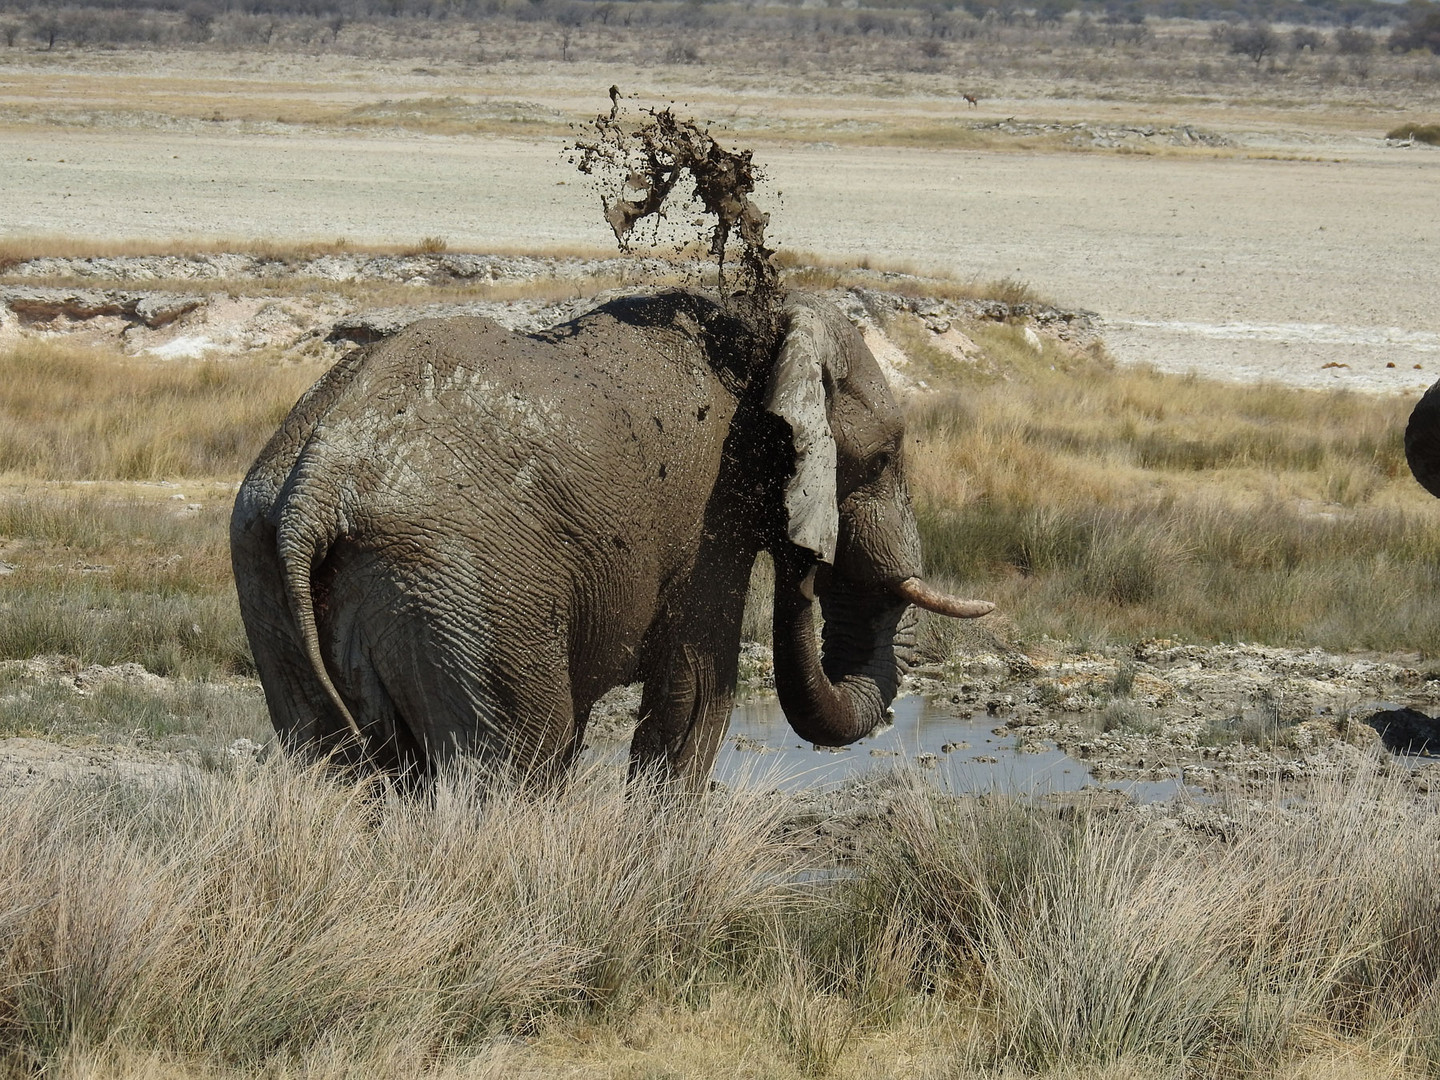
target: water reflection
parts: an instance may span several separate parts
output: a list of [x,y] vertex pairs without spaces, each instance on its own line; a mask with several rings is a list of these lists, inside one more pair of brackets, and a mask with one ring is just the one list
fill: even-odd
[[1038,795],[1077,791],[1088,785],[1119,790],[1142,802],[1168,802],[1185,789],[1178,773],[1162,781],[1095,781],[1086,766],[1050,744],[1035,752],[1019,751],[1014,735],[993,732],[1003,722],[990,714],[964,719],[915,695],[894,701],[894,723],[851,746],[834,750],[814,747],[795,736],[774,699],[737,705],[714,771],[714,778],[731,786],[760,783],[790,791],[834,784],[853,776],[910,761],[949,791]]

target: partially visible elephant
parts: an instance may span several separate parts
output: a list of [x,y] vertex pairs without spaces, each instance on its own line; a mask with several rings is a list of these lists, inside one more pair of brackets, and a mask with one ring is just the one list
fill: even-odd
[[1414,407],[1405,432],[1404,444],[1407,460],[1413,475],[1431,494],[1440,497],[1440,382],[1435,382]]
[[[275,726],[285,746],[387,770],[427,772],[458,751],[544,781],[561,773],[579,750],[591,707],[608,689],[637,679],[645,682],[630,767],[698,786],[708,777],[732,708],[742,615],[753,564],[762,548],[775,558],[775,678],[782,708],[801,738],[826,745],[850,744],[876,727],[897,691],[913,641],[912,603],[955,616],[984,615],[992,605],[939,595],[923,583],[916,525],[904,476],[902,416],[871,353],[840,310],[816,298],[792,294],[785,301],[780,342],[703,293],[671,291],[619,299],[546,332],[521,336],[480,317],[427,320],[345,357],[303,396],[250,471],[237,496],[231,527],[232,554],[244,621]],[[812,604],[817,596],[824,616],[823,649],[817,639]]]

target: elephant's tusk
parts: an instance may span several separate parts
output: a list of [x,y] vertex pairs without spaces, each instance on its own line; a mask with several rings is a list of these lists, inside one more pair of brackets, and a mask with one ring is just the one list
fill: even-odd
[[961,599],[934,590],[918,577],[910,577],[892,586],[893,592],[910,603],[935,613],[957,618],[974,618],[983,616],[994,610],[995,604],[985,601]]

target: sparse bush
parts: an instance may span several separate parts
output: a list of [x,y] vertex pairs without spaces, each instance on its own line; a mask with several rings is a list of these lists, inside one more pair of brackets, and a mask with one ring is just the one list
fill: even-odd
[[700,56],[698,51],[692,43],[682,40],[676,40],[669,45],[664,55],[665,62],[672,64],[694,64],[700,62]]
[[1317,31],[1309,27],[1297,27],[1292,30],[1290,37],[1290,46],[1293,51],[1298,52],[1306,51],[1315,52],[1320,50],[1324,43],[1324,36]]
[[1105,734],[1118,731],[1134,733],[1149,734],[1158,732],[1161,728],[1160,722],[1146,715],[1138,705],[1128,700],[1112,700],[1105,705],[1096,718],[1096,727]]
[[1440,55],[1440,4],[1430,3],[1412,3],[1410,7],[1413,13],[1410,19],[1391,33],[1387,44],[1391,50],[1402,51],[1425,49]]
[[1280,40],[1268,23],[1260,22],[1253,22],[1245,26],[1232,29],[1228,36],[1228,44],[1231,52],[1248,57],[1257,66],[1267,57],[1278,51]]
[[1375,38],[1369,33],[1363,30],[1349,27],[1343,27],[1336,31],[1333,37],[1333,41],[1336,51],[1342,55],[1356,57],[1367,56],[1375,50]]
[[206,0],[197,0],[186,6],[184,11],[186,27],[195,40],[203,42],[209,40],[217,13],[216,8]]
[[48,51],[53,51],[54,47],[64,34],[67,28],[65,22],[56,14],[40,14],[32,17],[30,24],[31,36],[44,45]]
[[1440,145],[1440,124],[1429,124],[1407,123],[1394,128],[1386,133],[1386,138],[1393,140],[1411,140],[1432,145]]

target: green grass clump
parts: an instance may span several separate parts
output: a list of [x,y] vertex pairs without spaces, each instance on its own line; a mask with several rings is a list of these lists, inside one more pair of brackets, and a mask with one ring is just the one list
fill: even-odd
[[63,654],[86,664],[139,663],[155,674],[200,677],[253,673],[253,664],[236,603],[228,549],[228,498],[191,512],[169,500],[149,501],[123,496],[110,498],[81,490],[15,494],[0,500],[0,540],[11,568],[0,596],[0,660],[19,660],[38,655]]

